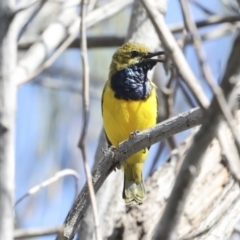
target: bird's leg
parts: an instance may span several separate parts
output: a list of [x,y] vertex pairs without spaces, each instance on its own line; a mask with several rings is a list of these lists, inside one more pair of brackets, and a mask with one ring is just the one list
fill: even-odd
[[140,134],[140,130],[136,130],[133,132],[131,132],[129,138],[130,136],[130,140],[131,139],[136,137],[139,132]]
[[117,147],[113,146],[109,146],[108,149],[104,149],[102,148],[101,150],[106,158],[108,156],[111,154],[113,158],[114,156],[114,151],[118,150],[117,149]]

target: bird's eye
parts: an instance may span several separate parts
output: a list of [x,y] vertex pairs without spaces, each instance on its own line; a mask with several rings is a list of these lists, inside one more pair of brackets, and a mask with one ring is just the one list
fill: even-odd
[[135,58],[135,57],[139,56],[139,52],[135,51],[131,51],[131,58]]

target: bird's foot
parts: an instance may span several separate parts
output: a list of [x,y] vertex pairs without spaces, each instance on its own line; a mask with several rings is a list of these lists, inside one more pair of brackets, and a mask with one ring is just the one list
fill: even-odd
[[117,149],[118,148],[114,146],[110,146],[107,150],[103,149],[102,150],[103,153],[105,157],[109,156],[111,155],[115,163],[114,166],[113,170],[116,171],[116,169],[121,169],[121,164],[117,161],[114,159],[114,153]]
[[140,130],[135,130],[135,131],[130,133],[130,139],[135,138],[136,137],[139,132],[140,134]]
[[101,149],[105,157],[109,156],[111,154],[113,157],[114,155],[114,151],[118,150],[117,149],[117,147],[113,146],[111,146],[107,149],[102,149],[104,148]]
[[121,169],[121,165],[118,160],[117,162],[116,160],[116,164],[113,170],[116,172],[116,171]]

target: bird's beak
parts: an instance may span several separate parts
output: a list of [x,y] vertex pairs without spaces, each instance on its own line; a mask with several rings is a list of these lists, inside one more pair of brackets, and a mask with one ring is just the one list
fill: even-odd
[[[149,52],[148,54],[143,57],[143,59],[149,59],[156,56],[164,55],[165,54],[164,51],[160,51],[153,53]],[[162,62],[165,60],[161,59],[151,59],[154,60],[157,62]]]

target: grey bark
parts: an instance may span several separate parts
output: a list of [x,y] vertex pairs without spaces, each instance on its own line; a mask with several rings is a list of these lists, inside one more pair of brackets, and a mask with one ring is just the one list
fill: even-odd
[[14,146],[15,124],[16,91],[16,84],[13,80],[11,74],[16,66],[16,52],[17,48],[16,39],[16,32],[14,26],[12,23],[12,14],[11,10],[13,7],[13,0],[1,0],[0,3],[0,214],[1,212],[0,221],[0,239],[4,239],[9,240],[13,238],[13,208],[12,210],[13,203],[14,181]]
[[[240,209],[240,201],[239,197],[240,191],[238,186],[231,177],[228,171],[222,163],[222,152],[218,142],[215,138],[210,144],[204,158],[202,167],[190,194],[186,202],[184,212],[177,227],[175,235],[176,239],[183,240],[215,240],[219,239],[226,240],[231,233],[239,217]],[[126,209],[126,211],[116,223],[114,234],[122,237],[117,239],[146,240],[151,240],[156,226],[169,198],[179,167],[180,163],[184,158],[192,140],[189,136],[176,150],[174,150],[171,154],[167,162],[146,180],[147,198],[143,205]]]

